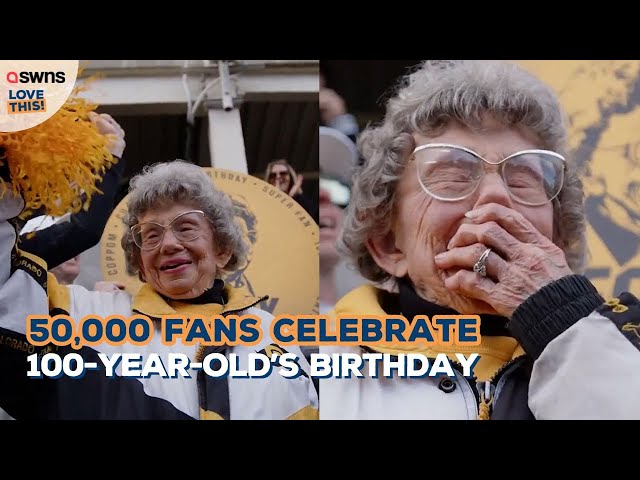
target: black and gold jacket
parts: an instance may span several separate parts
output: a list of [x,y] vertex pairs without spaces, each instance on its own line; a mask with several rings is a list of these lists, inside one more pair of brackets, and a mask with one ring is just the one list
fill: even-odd
[[[78,286],[60,286],[39,259],[16,249],[15,226],[6,220],[20,211],[18,206],[13,206],[5,199],[0,200],[0,408],[16,419],[312,419],[318,418],[318,396],[306,371],[309,367],[298,347],[287,347],[287,351],[296,353],[305,374],[291,380],[277,374],[277,367],[266,378],[219,378],[207,375],[202,371],[192,372],[192,378],[163,378],[157,374],[145,379],[118,375],[107,377],[98,354],[138,352],[144,356],[154,351],[164,359],[172,352],[186,353],[192,361],[200,361],[212,352],[237,355],[241,370],[245,366],[250,352],[261,352],[271,354],[284,351],[269,338],[270,313],[255,307],[262,299],[245,295],[241,292],[217,282],[207,296],[190,303],[168,300],[145,284],[135,296],[122,292],[93,292]],[[105,318],[116,314],[129,319],[135,312],[149,316],[158,330],[151,343],[138,347],[128,344],[120,346],[101,344],[74,349],[69,346],[33,346],[26,340],[27,316],[68,314],[76,323],[89,314]],[[187,318],[228,314],[243,315],[249,314],[261,318],[264,335],[259,344],[200,348],[178,343],[171,347],[160,343],[160,318],[165,315],[181,315]],[[30,365],[26,357],[36,354],[40,358],[50,352],[65,355],[71,353],[80,354],[85,364],[95,362],[100,368],[86,371],[80,379],[63,375],[56,379],[45,377],[36,379],[26,376]]]
[[[514,313],[511,319],[481,316],[481,344],[476,346],[408,344],[401,350],[374,345],[322,347],[322,353],[361,353],[375,351],[397,355],[401,353],[421,353],[432,359],[439,353],[443,353],[456,362],[455,353],[479,353],[480,359],[474,369],[474,377],[464,378],[461,368],[455,370],[455,377],[399,378],[380,378],[326,379],[321,382],[321,419],[640,419],[640,300],[627,292],[606,303],[585,276],[572,275],[549,284],[527,299]],[[429,315],[456,314],[450,310],[419,299],[412,288],[401,282],[399,293],[391,293],[368,285],[360,287],[339,301],[329,316],[369,315],[380,316],[403,314],[410,322],[416,314]]]

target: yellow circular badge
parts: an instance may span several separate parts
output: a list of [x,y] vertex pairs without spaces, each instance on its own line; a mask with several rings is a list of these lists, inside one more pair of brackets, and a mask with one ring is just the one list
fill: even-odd
[[28,129],[38,125],[49,119],[65,104],[73,89],[77,77],[79,60],[1,60],[0,65],[0,132],[15,132]]
[[[288,195],[262,180],[244,173],[208,167],[204,168],[216,187],[230,196],[235,208],[236,220],[244,233],[249,248],[248,261],[242,269],[225,276],[223,280],[232,287],[240,288],[255,296],[270,296],[257,306],[275,315],[284,314],[319,314],[319,227],[306,211]],[[102,269],[104,280],[123,282],[129,294],[135,294],[142,284],[137,278],[127,274],[123,250],[120,243],[125,227],[122,220],[127,210],[128,197],[125,197],[115,209],[106,225],[101,242]]]

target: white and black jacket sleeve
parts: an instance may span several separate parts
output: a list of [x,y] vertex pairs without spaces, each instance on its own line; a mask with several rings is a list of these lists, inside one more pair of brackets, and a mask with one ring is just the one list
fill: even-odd
[[627,292],[606,303],[586,277],[579,275],[572,275],[551,283],[529,298],[516,310],[509,324],[511,331],[534,362],[529,388],[529,407],[537,419],[640,419],[640,300]]
[[20,252],[16,245],[16,225],[14,220],[22,210],[24,204],[21,198],[12,197],[10,185],[0,200],[0,408],[16,418],[24,410],[35,411],[41,407],[35,404],[37,399],[43,398],[41,391],[49,386],[49,382],[35,381],[27,376],[28,365],[27,356],[39,351],[26,340],[26,321],[28,316],[39,314],[45,315],[49,313],[46,289],[47,274],[46,265],[36,258]]

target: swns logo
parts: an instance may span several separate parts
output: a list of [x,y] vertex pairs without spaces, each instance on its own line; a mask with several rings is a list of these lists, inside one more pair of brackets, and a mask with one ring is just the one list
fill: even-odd
[[6,133],[26,130],[44,122],[57,112],[65,104],[75,85],[79,69],[79,60],[0,60],[0,132]]
[[7,82],[14,84],[21,83],[51,83],[55,84],[60,83],[65,83],[66,80],[65,71],[23,71],[19,72],[11,71],[6,74]]

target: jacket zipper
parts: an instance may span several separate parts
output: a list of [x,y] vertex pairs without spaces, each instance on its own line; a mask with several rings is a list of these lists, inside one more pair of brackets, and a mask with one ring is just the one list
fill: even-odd
[[[507,370],[512,367],[515,363],[520,362],[526,355],[521,355],[512,359],[499,368],[490,380],[486,381],[478,381],[475,375],[471,378],[463,377],[467,382],[473,392],[477,402],[477,420],[489,420],[492,412],[494,403],[499,389],[497,389],[500,380]],[[453,368],[462,374],[464,373],[463,367],[460,363],[450,359],[449,362]],[[360,348],[367,352],[375,352],[371,348],[361,345]]]
[[520,355],[501,366],[489,381],[477,381],[476,377],[473,378],[473,382],[469,382],[476,395],[476,398],[478,402],[478,420],[489,420],[493,411],[493,406],[500,389],[496,388],[500,385],[500,380],[507,370],[512,367],[515,363],[520,362],[524,357],[524,355]]
[[[490,410],[493,400],[495,392],[495,388],[490,381],[482,382],[477,380],[475,374],[472,378],[463,377],[471,389],[477,402],[476,408],[477,412],[477,419],[487,419],[490,417]],[[454,369],[462,374],[464,373],[462,365],[450,359],[450,363]],[[481,417],[481,412],[484,412],[483,416]]]
[[489,381],[485,381],[483,382],[477,382],[476,385],[479,394],[478,403],[478,413],[477,420],[486,420],[490,419],[495,392],[495,386]]

